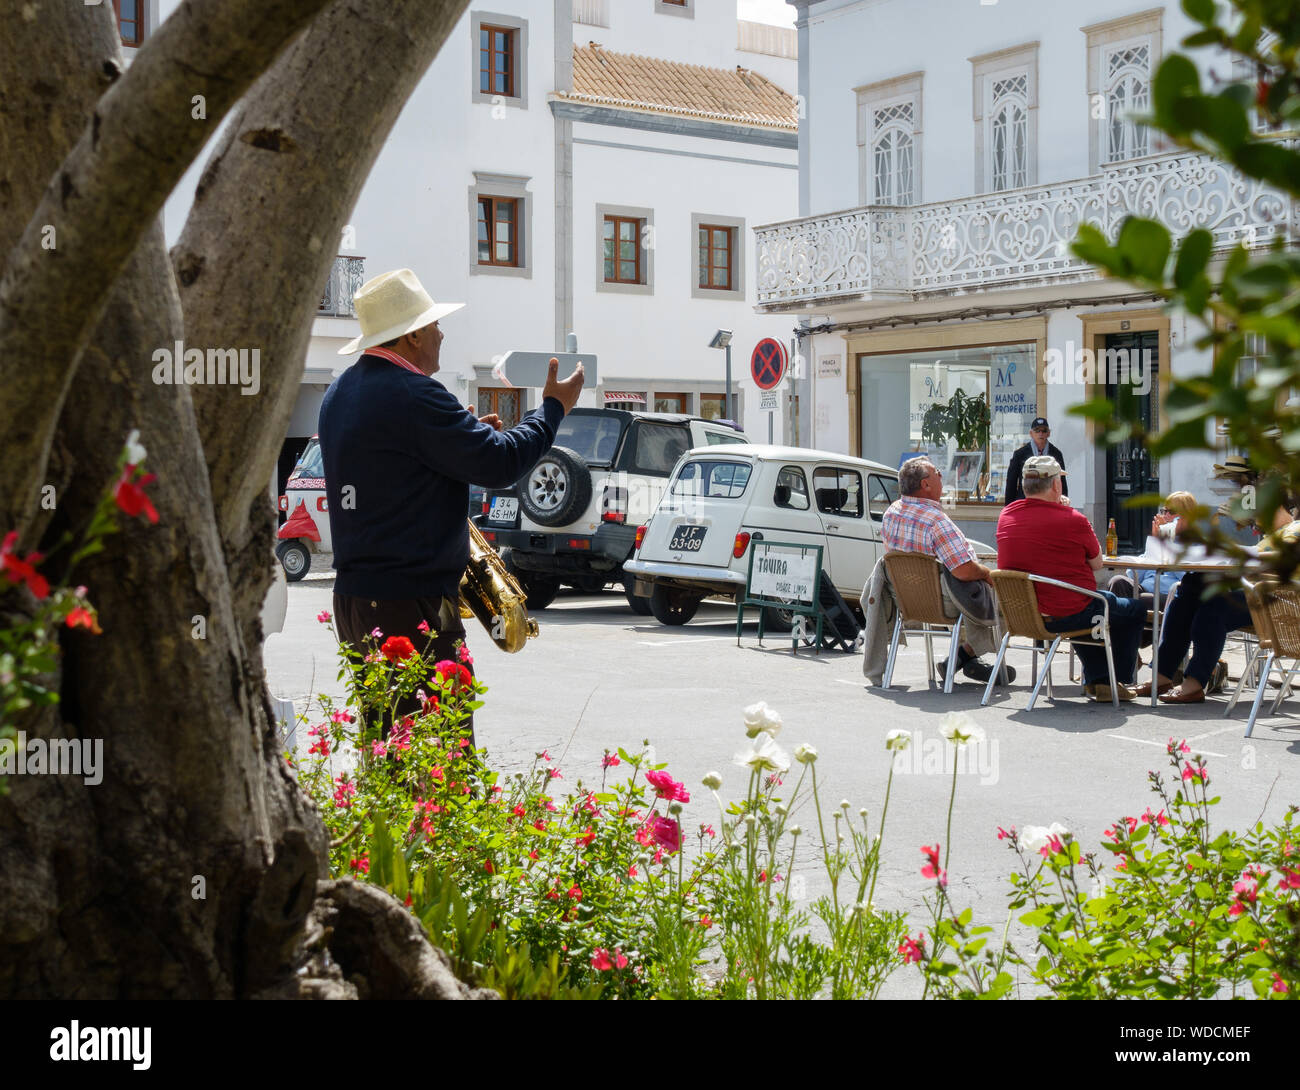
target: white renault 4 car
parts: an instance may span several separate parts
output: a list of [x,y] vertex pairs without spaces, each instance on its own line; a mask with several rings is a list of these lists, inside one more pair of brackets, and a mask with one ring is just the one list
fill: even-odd
[[[884,512],[898,496],[897,471],[878,463],[830,452],[777,446],[749,446],[693,448],[680,459],[663,497],[647,525],[638,528],[634,555],[623,568],[635,580],[633,592],[649,597],[652,612],[663,625],[682,625],[691,619],[705,596],[743,594],[749,563],[748,551],[751,541],[764,540],[823,546],[823,572],[851,606],[856,604],[868,576],[882,552],[881,523]],[[782,632],[792,629],[791,612],[769,607],[765,612],[765,626]]]

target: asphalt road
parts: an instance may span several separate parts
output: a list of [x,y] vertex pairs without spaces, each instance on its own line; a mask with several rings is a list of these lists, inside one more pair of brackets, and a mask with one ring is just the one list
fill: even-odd
[[[538,751],[549,748],[571,789],[580,777],[598,782],[603,751],[650,742],[656,755],[693,793],[682,820],[685,830],[718,819],[717,805],[699,781],[710,769],[723,773],[723,799],[744,791],[748,774],[732,761],[744,742],[742,708],[763,699],[785,718],[779,743],[789,754],[801,741],[816,746],[823,807],[867,807],[876,824],[889,766],[883,738],[894,727],[913,731],[913,743],[895,777],[876,904],[913,910],[924,920],[921,845],[942,841],[952,776],[951,749],[937,734],[943,712],[967,710],[989,736],[974,760],[960,764],[949,870],[954,903],[974,906],[977,919],[1001,929],[1013,856],[996,837],[997,826],[1065,824],[1092,851],[1117,817],[1139,814],[1156,800],[1147,783],[1147,770],[1166,769],[1165,741],[1182,737],[1209,759],[1214,788],[1223,797],[1214,818],[1218,827],[1245,828],[1260,819],[1278,820],[1289,804],[1300,803],[1300,696],[1257,724],[1253,739],[1244,739],[1245,707],[1225,721],[1222,697],[1191,708],[1096,704],[1083,699],[1078,683],[1066,683],[1064,655],[1055,664],[1056,697],[1027,712],[1029,653],[1011,657],[1021,674],[1010,695],[981,710],[982,686],[959,677],[951,696],[926,684],[924,651],[918,641],[901,653],[891,692],[867,689],[858,654],[791,652],[788,638],[757,641],[753,612],[737,647],[734,606],[706,602],[690,625],[674,629],[630,613],[621,593],[580,594],[566,590],[540,617],[542,634],[517,655],[504,654],[470,621],[469,643],[479,676],[489,688],[475,730],[493,765],[506,771],[528,767]],[[314,557],[315,572],[291,587],[284,633],[269,638],[266,655],[269,689],[302,709],[313,692],[340,693],[333,635],[314,618],[332,607],[332,577]],[[809,901],[826,891],[824,872],[800,867]],[[899,972],[887,987],[886,995],[913,995],[913,975]],[[796,816],[805,829],[816,829],[811,807]]]

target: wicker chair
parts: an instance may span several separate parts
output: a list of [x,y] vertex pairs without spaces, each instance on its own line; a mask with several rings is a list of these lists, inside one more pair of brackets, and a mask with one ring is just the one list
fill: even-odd
[[882,686],[887,689],[891,683],[899,645],[904,625],[919,625],[926,647],[928,679],[934,675],[933,639],[935,635],[950,634],[950,650],[943,692],[951,693],[957,664],[962,618],[960,614],[954,619],[945,616],[940,580],[940,565],[935,557],[921,553],[896,551],[885,554],[884,559],[888,576],[898,606]]
[[[1291,679],[1300,663],[1300,587],[1262,580],[1257,583],[1243,585],[1257,638],[1257,644],[1225,710],[1225,718],[1231,715],[1245,686],[1247,678],[1262,655],[1264,664],[1259,669],[1254,698],[1244,737],[1251,737],[1271,674],[1275,666],[1282,674],[1281,686],[1269,712],[1274,714],[1289,691]],[[1290,668],[1282,670],[1283,660],[1291,660]]]
[[[1087,591],[1065,582],[1023,572],[998,569],[992,572],[993,585],[999,605],[1004,631],[994,668],[980,705],[985,707],[991,698],[994,683],[999,675],[1012,637],[1019,637],[1035,641],[1030,648],[1034,653],[1033,670],[1037,675],[1027,710],[1033,709],[1044,682],[1048,688],[1049,698],[1053,697],[1050,672],[1053,658],[1062,639],[1105,647],[1113,706],[1118,707],[1118,686],[1115,682],[1113,653],[1109,633],[1109,603],[1100,593]],[[1092,627],[1054,634],[1046,629],[1037,598],[1036,583],[1055,586],[1098,599],[1102,606],[1103,640],[1088,639],[1092,634]],[[1041,674],[1037,670],[1038,642],[1046,643],[1045,660]]]

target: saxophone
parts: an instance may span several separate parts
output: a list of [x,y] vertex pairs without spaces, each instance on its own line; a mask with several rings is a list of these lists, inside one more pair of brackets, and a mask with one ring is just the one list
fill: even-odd
[[460,583],[460,604],[462,617],[476,616],[497,646],[508,653],[515,653],[523,649],[528,639],[539,636],[538,623],[527,615],[526,596],[519,584],[506,568],[499,556],[473,523],[469,522],[470,558]]

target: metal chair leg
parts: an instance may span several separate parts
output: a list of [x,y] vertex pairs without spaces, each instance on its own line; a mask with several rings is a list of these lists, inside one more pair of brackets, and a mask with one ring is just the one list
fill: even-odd
[[1112,695],[1112,704],[1117,710],[1119,706],[1118,691],[1119,683],[1115,673],[1112,648],[1108,626],[1103,631],[1103,638],[1108,670],[1109,685]]
[[960,647],[960,637],[962,622],[962,618],[959,614],[952,626],[948,662],[943,691],[947,694],[951,693],[956,670],[956,666]]
[[1036,682],[1029,701],[1028,710],[1033,709],[1044,681],[1049,675],[1053,657],[1061,641],[1059,634],[1053,640],[1045,653],[1045,660],[1043,670]]
[[927,686],[929,685],[934,676],[935,668],[933,649],[933,633],[930,626],[927,622],[923,627],[926,650],[927,668]]
[[1277,695],[1272,703],[1269,714],[1276,714],[1285,698],[1290,692],[1292,678],[1300,664],[1300,660],[1296,660],[1285,673]]
[[999,678],[1011,636],[1009,632],[1002,637],[992,673],[987,683],[981,703],[982,707],[988,705],[995,684]]
[[889,688],[891,684],[902,630],[902,615],[900,610],[897,614],[893,629],[885,673],[882,679],[882,688]]
[[1233,712],[1246,686],[1248,677],[1253,675],[1256,661],[1261,653],[1257,645],[1252,651],[1224,711],[1224,718],[1229,718]]
[[1269,649],[1260,677],[1255,698],[1247,725],[1245,736],[1248,738],[1252,736],[1253,729],[1260,707],[1270,674],[1275,655],[1273,651]]

